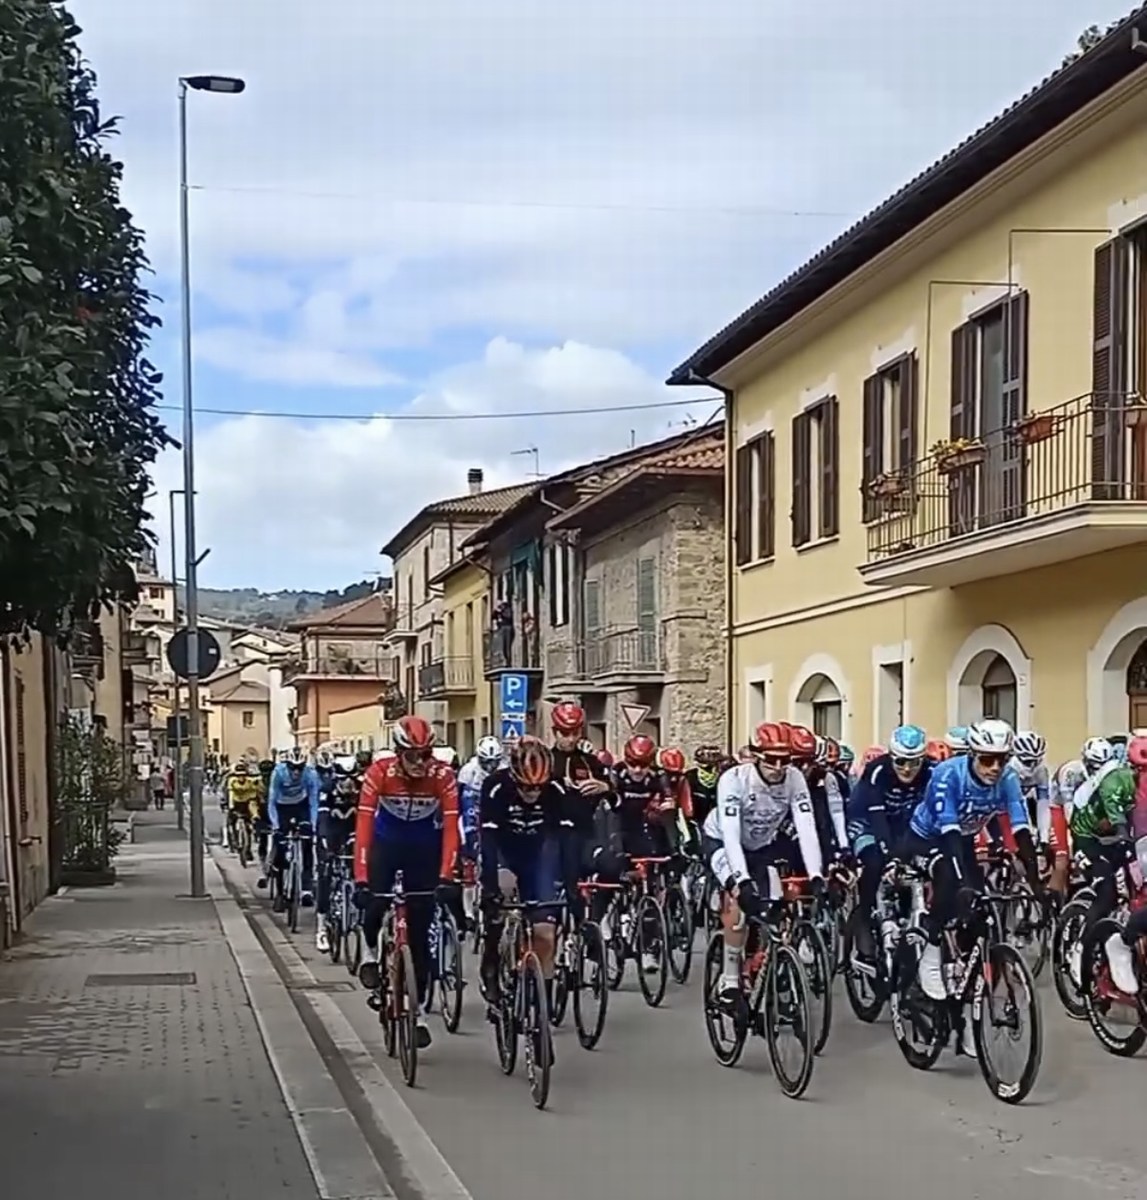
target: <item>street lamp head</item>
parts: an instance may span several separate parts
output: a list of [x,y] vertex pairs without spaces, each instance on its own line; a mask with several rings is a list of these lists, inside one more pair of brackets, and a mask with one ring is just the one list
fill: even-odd
[[241,78],[216,75],[195,75],[181,78],[181,82],[187,87],[193,90],[229,94],[240,94],[246,89],[246,82]]

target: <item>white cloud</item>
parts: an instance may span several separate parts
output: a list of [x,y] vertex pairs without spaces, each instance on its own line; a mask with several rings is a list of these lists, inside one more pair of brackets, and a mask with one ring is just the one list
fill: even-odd
[[381,367],[369,356],[344,352],[334,348],[274,337],[233,327],[220,327],[197,331],[193,344],[196,358],[228,371],[243,379],[301,386],[316,385],[346,388],[377,388],[401,382],[401,378]]
[[[345,583],[386,567],[378,550],[418,509],[432,500],[464,492],[469,468],[482,467],[487,489],[525,481],[535,468],[531,456],[513,453],[536,447],[540,472],[547,474],[684,428],[684,420],[704,420],[717,406],[711,399],[688,406],[607,414],[467,420],[467,413],[524,414],[658,403],[667,398],[665,387],[618,352],[574,343],[536,350],[495,338],[480,359],[445,370],[395,419],[380,417],[358,421],[299,421],[263,416],[227,418],[202,429],[196,437],[196,483],[199,545],[213,548],[200,576],[204,586],[307,586],[323,581]],[[157,531],[161,536],[161,562],[167,562],[166,493],[182,484],[180,456],[173,450],[157,464]],[[410,415],[446,417],[439,420],[402,420]]]

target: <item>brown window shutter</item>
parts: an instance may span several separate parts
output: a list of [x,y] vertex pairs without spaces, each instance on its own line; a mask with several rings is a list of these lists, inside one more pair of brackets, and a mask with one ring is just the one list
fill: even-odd
[[792,543],[796,548],[805,544],[811,540],[811,501],[810,482],[811,418],[809,413],[803,412],[792,420],[792,511],[791,515],[792,533]]
[[752,556],[752,465],[753,451],[750,443],[739,447],[736,452],[734,479],[735,507],[734,526],[736,565],[741,566],[750,561]]
[[866,522],[876,519],[880,514],[879,505],[875,497],[870,494],[870,484],[884,470],[883,455],[883,378],[877,374],[867,378],[863,384],[862,441],[862,519]]
[[1121,498],[1123,475],[1123,419],[1121,409],[1125,387],[1122,362],[1126,325],[1126,298],[1125,289],[1128,243],[1122,238],[1116,238],[1097,248],[1094,259],[1093,340],[1091,466],[1093,500],[1113,500]]
[[[969,322],[953,330],[951,351],[950,438],[974,438],[978,422],[975,407],[978,330],[974,323]],[[975,529],[975,497],[976,477],[975,468],[958,469],[947,477],[950,536],[955,537]]]
[[767,433],[759,439],[758,460],[759,480],[758,537],[757,553],[759,558],[764,559],[772,558],[775,553],[775,441],[773,433]]
[[898,452],[896,466],[909,477],[915,473],[917,454],[917,436],[919,417],[919,364],[917,354],[912,354],[902,361],[900,369],[900,390],[898,411],[896,415]]
[[837,397],[830,397],[821,404],[819,425],[821,478],[820,490],[819,537],[835,537],[839,531],[839,405]]
[[[1006,429],[1012,427],[1028,412],[1027,387],[1028,357],[1029,295],[1025,290],[1012,294],[1005,308],[1005,345],[1003,391],[1003,423]],[[1007,521],[1020,519],[1026,511],[1026,454],[1022,444],[1016,437],[1006,436],[1002,441],[999,487],[1002,504],[1001,519]]]

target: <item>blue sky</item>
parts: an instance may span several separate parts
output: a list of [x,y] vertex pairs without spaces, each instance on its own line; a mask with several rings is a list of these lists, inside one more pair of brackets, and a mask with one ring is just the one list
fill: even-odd
[[[346,0],[331,9],[301,0],[72,0],[106,112],[121,114],[126,202],[147,234],[166,325],[154,353],[168,373],[167,404],[179,405],[175,81],[181,73],[241,74],[250,86],[242,96],[192,95],[190,105],[196,402],[202,408],[307,414],[306,418],[201,415],[197,427],[200,542],[212,548],[201,575],[204,586],[337,587],[386,567],[377,550],[423,503],[464,490],[467,469],[482,466],[489,487],[522,480],[534,464],[513,451],[536,445],[545,472],[658,435],[712,412],[712,402],[627,413],[463,421],[466,414],[592,409],[682,400],[661,383],[680,358],[875,203],[1056,67],[1082,26],[1122,15],[1124,4],[1036,0],[972,0],[950,7],[886,0],[861,18],[846,0],[586,0],[562,7],[523,0]],[[181,484],[178,456],[165,455],[154,472],[160,492]]]

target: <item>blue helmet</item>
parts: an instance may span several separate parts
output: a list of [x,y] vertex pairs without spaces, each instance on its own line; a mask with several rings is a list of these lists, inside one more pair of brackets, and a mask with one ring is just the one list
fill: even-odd
[[918,726],[909,724],[900,726],[894,729],[889,740],[889,752],[892,757],[902,759],[923,759],[926,752],[927,739],[925,731]]
[[968,753],[968,730],[966,726],[954,726],[948,730],[945,740],[954,755]]

